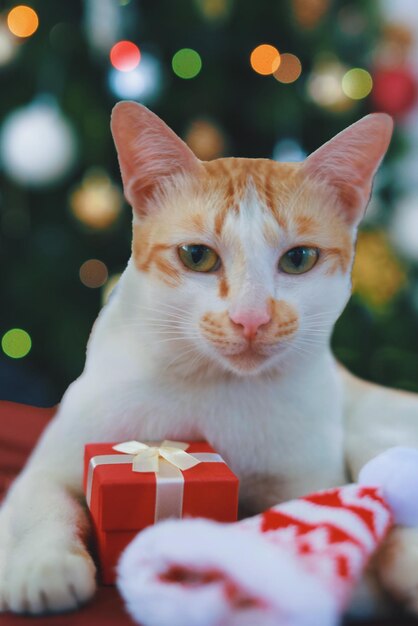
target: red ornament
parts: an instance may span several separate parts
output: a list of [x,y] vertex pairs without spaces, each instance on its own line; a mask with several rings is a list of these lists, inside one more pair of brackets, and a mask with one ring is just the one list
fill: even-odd
[[380,68],[374,72],[373,81],[372,100],[376,109],[387,113],[397,117],[403,116],[413,107],[417,100],[418,92],[417,80],[408,68],[404,67]]

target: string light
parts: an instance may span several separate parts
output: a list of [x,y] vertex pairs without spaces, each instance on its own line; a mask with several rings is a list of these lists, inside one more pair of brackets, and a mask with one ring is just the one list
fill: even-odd
[[184,48],[177,51],[172,58],[172,68],[174,73],[179,77],[185,79],[190,79],[195,77],[200,73],[202,66],[202,61],[198,52],[189,48]]
[[31,337],[25,330],[18,328],[12,328],[3,335],[1,343],[2,349],[5,354],[11,358],[17,359],[25,357],[30,352],[32,345]]
[[296,55],[289,53],[284,53],[280,55],[280,64],[278,68],[273,73],[274,78],[280,82],[287,84],[295,82],[301,74],[302,70],[302,66],[300,60]]
[[110,55],[110,60],[113,67],[122,72],[129,72],[137,67],[140,63],[141,55],[139,48],[133,42],[127,41],[120,41],[111,48]]
[[371,92],[373,85],[373,81],[371,75],[366,70],[359,68],[352,68],[343,75],[342,82],[342,88],[345,95],[352,99],[357,100],[365,98]]
[[18,5],[9,11],[7,18],[7,22],[9,29],[13,35],[22,38],[26,38],[34,34],[38,28],[39,24],[38,16],[35,10],[25,5]]
[[261,44],[252,50],[250,57],[250,64],[254,71],[262,75],[269,75],[277,71],[280,65],[281,59],[279,51],[274,46],[267,44]]

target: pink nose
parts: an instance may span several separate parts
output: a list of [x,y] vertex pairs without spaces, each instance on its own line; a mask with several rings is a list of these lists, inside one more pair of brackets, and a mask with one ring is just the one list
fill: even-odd
[[267,324],[271,320],[271,316],[266,312],[256,312],[241,310],[243,311],[238,311],[234,314],[230,316],[231,321],[235,324],[243,327],[243,334],[246,339],[251,340],[255,337],[260,326]]

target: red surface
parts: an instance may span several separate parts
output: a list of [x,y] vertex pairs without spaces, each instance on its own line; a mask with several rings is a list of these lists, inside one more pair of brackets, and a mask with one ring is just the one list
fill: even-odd
[[[5,487],[20,470],[43,429],[55,412],[55,408],[47,409],[41,409],[13,403],[0,401],[0,500]],[[94,599],[86,606],[75,612],[65,614],[36,617],[19,616],[8,614],[0,615],[0,626],[133,626],[134,623],[125,612],[120,598],[116,589],[111,587],[100,587]],[[391,620],[381,619],[366,621],[356,621],[352,626],[418,626],[418,620],[404,617],[396,617]]]
[[[57,408],[37,408],[10,402],[0,401],[0,501],[7,487],[22,468],[34,445]],[[0,626],[132,626],[134,623],[124,611],[122,601],[116,589],[111,587],[100,587],[94,599],[88,604],[75,612],[57,615],[35,617],[20,616],[8,614],[0,615]]]

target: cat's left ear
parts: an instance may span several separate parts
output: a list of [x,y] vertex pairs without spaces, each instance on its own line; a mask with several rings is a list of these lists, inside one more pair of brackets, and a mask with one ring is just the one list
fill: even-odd
[[393,129],[393,121],[389,115],[382,113],[375,113],[366,116],[340,133],[309,156],[304,163],[303,168],[308,175],[318,181],[323,181],[333,187],[336,192],[337,200],[346,220],[350,224],[355,225],[361,220],[370,197],[374,175],[389,145]]

